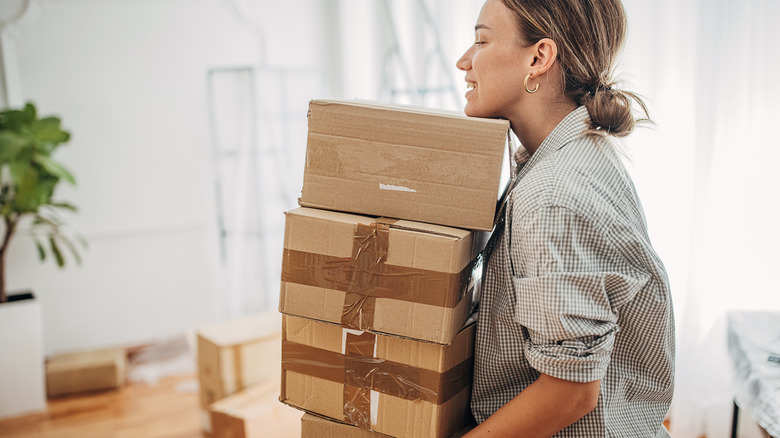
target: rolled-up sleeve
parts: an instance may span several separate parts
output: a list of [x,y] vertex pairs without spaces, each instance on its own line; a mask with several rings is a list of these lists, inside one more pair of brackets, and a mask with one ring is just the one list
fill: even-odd
[[524,353],[532,367],[541,373],[569,381],[586,382],[602,379],[606,373],[619,325],[620,306],[631,300],[648,281],[649,275],[637,270],[623,257],[609,237],[609,233],[595,225],[593,219],[586,218],[574,211],[563,207],[543,207],[513,221],[511,228],[511,260],[513,287],[517,297],[515,313],[518,322],[527,332]]

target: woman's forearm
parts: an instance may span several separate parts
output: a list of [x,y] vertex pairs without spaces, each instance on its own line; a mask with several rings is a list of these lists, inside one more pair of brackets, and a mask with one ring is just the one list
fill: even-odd
[[499,437],[522,437],[526,438],[549,437],[578,420],[596,407],[600,388],[600,381],[584,383],[572,382],[541,374],[539,378],[513,399],[502,407],[476,428],[464,436],[464,438]]

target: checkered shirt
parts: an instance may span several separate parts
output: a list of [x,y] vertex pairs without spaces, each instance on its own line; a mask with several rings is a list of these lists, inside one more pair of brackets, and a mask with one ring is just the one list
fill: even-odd
[[613,146],[607,141],[600,142],[584,136],[589,115],[583,106],[566,116],[516,174],[501,220],[490,243],[479,312],[476,343],[472,411],[480,423],[536,380],[540,373],[575,382],[602,381],[597,408],[559,433],[556,437],[669,437],[662,424],[672,398],[674,365],[674,326],[672,305],[666,272],[650,243],[643,212],[632,182]]

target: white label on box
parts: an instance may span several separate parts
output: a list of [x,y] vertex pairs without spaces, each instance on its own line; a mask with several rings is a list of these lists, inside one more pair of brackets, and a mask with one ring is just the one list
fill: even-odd
[[377,425],[378,410],[379,398],[379,392],[371,390],[370,393],[370,419],[372,427]]
[[404,192],[417,193],[417,191],[413,189],[407,187],[395,185],[386,184],[380,183],[379,186],[380,190],[384,190],[399,191]]

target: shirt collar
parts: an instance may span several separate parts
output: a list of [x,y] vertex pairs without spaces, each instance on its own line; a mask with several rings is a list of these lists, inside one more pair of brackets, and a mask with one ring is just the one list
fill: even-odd
[[590,118],[586,107],[580,106],[564,117],[559,123],[548,135],[533,155],[529,155],[524,147],[519,148],[515,155],[515,159],[519,167],[518,178],[527,172],[535,163],[579,137],[587,130]]

